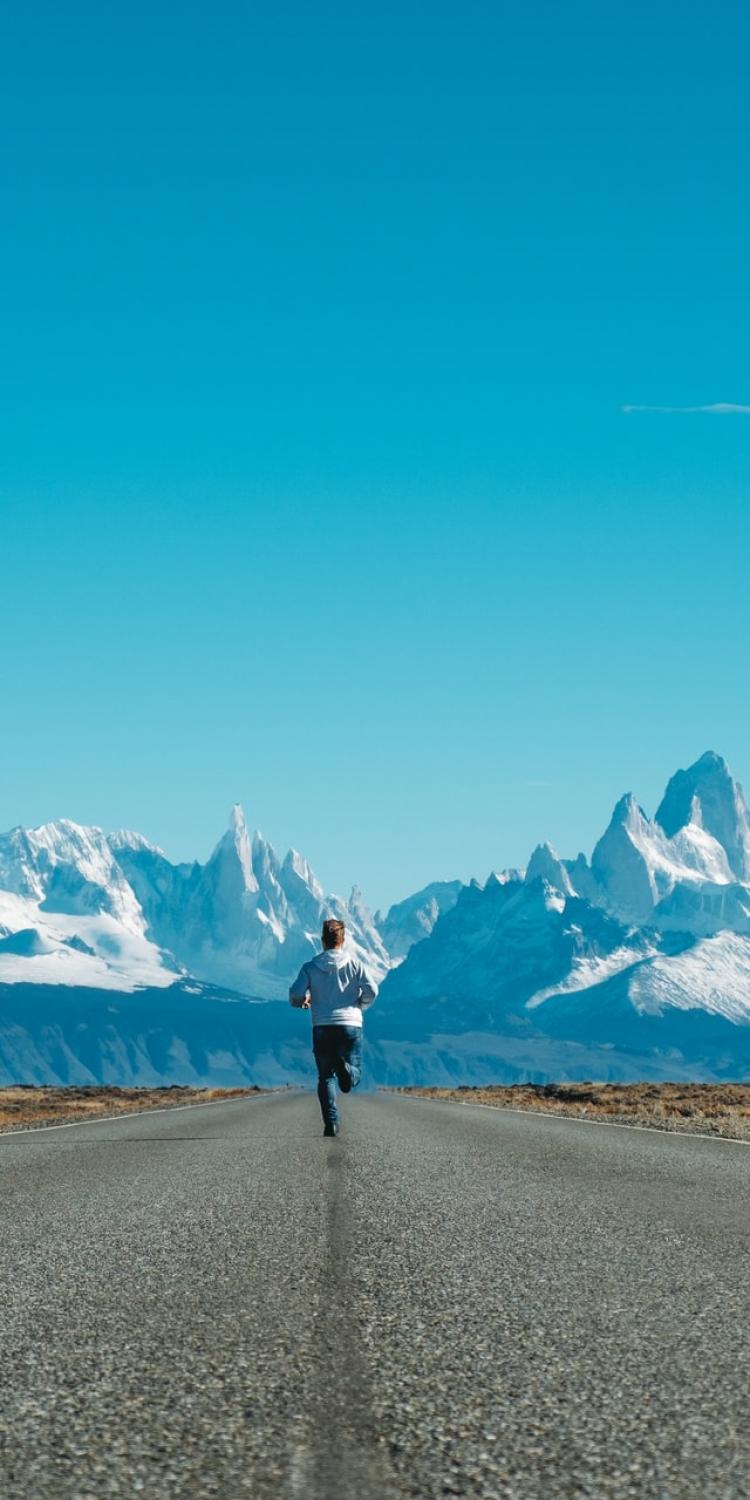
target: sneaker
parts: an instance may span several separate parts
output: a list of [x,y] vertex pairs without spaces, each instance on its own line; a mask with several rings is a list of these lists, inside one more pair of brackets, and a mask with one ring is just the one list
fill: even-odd
[[339,1086],[342,1093],[347,1093],[351,1091],[352,1085],[351,1073],[348,1064],[342,1060],[336,1064],[336,1075]]
[[324,1127],[323,1135],[326,1137],[332,1137],[338,1135],[339,1131],[339,1123],[329,1124]]

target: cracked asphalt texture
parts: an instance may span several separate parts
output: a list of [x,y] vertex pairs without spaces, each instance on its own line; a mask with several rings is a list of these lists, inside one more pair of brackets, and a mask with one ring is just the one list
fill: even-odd
[[748,1388],[750,1147],[722,1142],[384,1095],[345,1099],[341,1137],[323,1140],[314,1094],[291,1093],[0,1137],[0,1491],[6,1500],[104,1500],[108,1497],[334,1497],[355,1490],[358,1499],[463,1496],[486,1500],[536,1500],[540,1497],[636,1497],[640,1500],[731,1500],[750,1495]]

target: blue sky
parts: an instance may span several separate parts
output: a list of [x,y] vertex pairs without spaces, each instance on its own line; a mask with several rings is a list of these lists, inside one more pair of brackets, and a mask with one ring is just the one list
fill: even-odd
[[302,848],[327,886],[344,891],[356,879],[374,905],[398,898],[432,878],[477,875],[524,860],[543,836],[570,855],[590,847],[626,788],[652,812],[670,772],[713,747],[750,783],[748,672],[750,413],[623,411],[623,406],[750,405],[747,8],[672,4],[334,4],[97,6],[72,2],[63,8],[31,3],[5,20],[0,85],[2,198],[0,827],[60,817],[143,830],[176,858],[206,857],[237,798],[273,841]]

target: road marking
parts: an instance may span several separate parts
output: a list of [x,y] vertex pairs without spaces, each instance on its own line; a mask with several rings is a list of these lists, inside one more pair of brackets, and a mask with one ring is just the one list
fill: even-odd
[[289,1458],[288,1489],[291,1500],[303,1500],[311,1494],[312,1470],[311,1456],[307,1448],[298,1445],[291,1449]]
[[[324,1153],[326,1235],[319,1262],[319,1290],[313,1334],[313,1362],[325,1387],[327,1427],[319,1425],[312,1430],[307,1500],[331,1500],[332,1495],[352,1495],[358,1500],[394,1500],[402,1492],[391,1472],[385,1449],[380,1447],[378,1425],[373,1416],[372,1372],[364,1343],[357,1335],[357,1281],[352,1279],[352,1265],[356,1260],[356,1229],[353,1202],[354,1189],[346,1136]],[[335,1357],[331,1350],[331,1307],[336,1309],[335,1325],[340,1333]],[[290,1484],[301,1482],[300,1470],[291,1470]]]
[[239,1104],[276,1096],[276,1090],[266,1093],[254,1094],[232,1099],[221,1100],[197,1101],[189,1104],[148,1108],[111,1115],[102,1115],[92,1119],[72,1121],[51,1125],[32,1127],[20,1127],[0,1130],[0,1141],[6,1138],[53,1130],[103,1123],[123,1119],[134,1118],[161,1112],[175,1113],[184,1110],[226,1104]]
[[735,1145],[750,1146],[750,1140],[688,1130],[671,1130],[661,1127],[598,1119],[589,1119],[582,1116],[550,1111],[529,1109],[513,1106],[497,1106],[469,1100],[445,1099],[409,1094],[396,1089],[392,1091],[414,1102],[442,1104],[456,1104],[464,1107],[483,1108],[490,1110],[495,1114],[514,1113],[548,1119],[561,1119],[581,1124],[611,1128],[619,1128],[630,1131],[636,1130],[673,1138],[701,1139]]

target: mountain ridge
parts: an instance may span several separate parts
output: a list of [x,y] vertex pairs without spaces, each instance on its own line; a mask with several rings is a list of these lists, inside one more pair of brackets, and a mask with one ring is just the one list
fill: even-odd
[[[744,795],[723,757],[710,750],[671,777],[652,820],[630,792],[620,798],[590,857],[562,858],[548,842],[536,846],[525,869],[499,870],[482,882],[436,881],[373,917],[357,885],[347,899],[325,893],[304,856],[291,848],[282,859],[258,829],[251,839],[243,809],[235,804],[226,830],[205,862],[173,864],[159,847],[130,829],[105,833],[64,820],[0,835],[0,995],[22,985],[32,1014],[34,993],[51,995],[90,989],[136,1007],[133,997],[146,992],[172,1013],[170,995],[203,994],[205,1025],[222,996],[272,1002],[263,1022],[267,1039],[283,1033],[281,1001],[300,964],[316,950],[323,916],[339,916],[347,925],[351,947],[382,985],[368,1028],[377,1065],[391,1082],[420,1066],[420,1081],[429,1081],[430,1056],[438,1073],[449,1064],[466,1081],[481,1081],[481,1068],[511,1066],[511,1054],[562,1068],[595,1038],[603,1067],[616,1070],[622,1057],[641,1056],[648,1036],[651,1075],[667,1068],[720,1066],[709,1053],[681,1056],[675,1038],[709,1034],[744,1058],[740,1037],[750,1024],[750,822]],[[244,1041],[239,1069],[257,1067],[252,1041]],[[0,1011],[0,1069],[7,1030]],[[248,1026],[260,1023],[258,1010],[247,1012]]]

